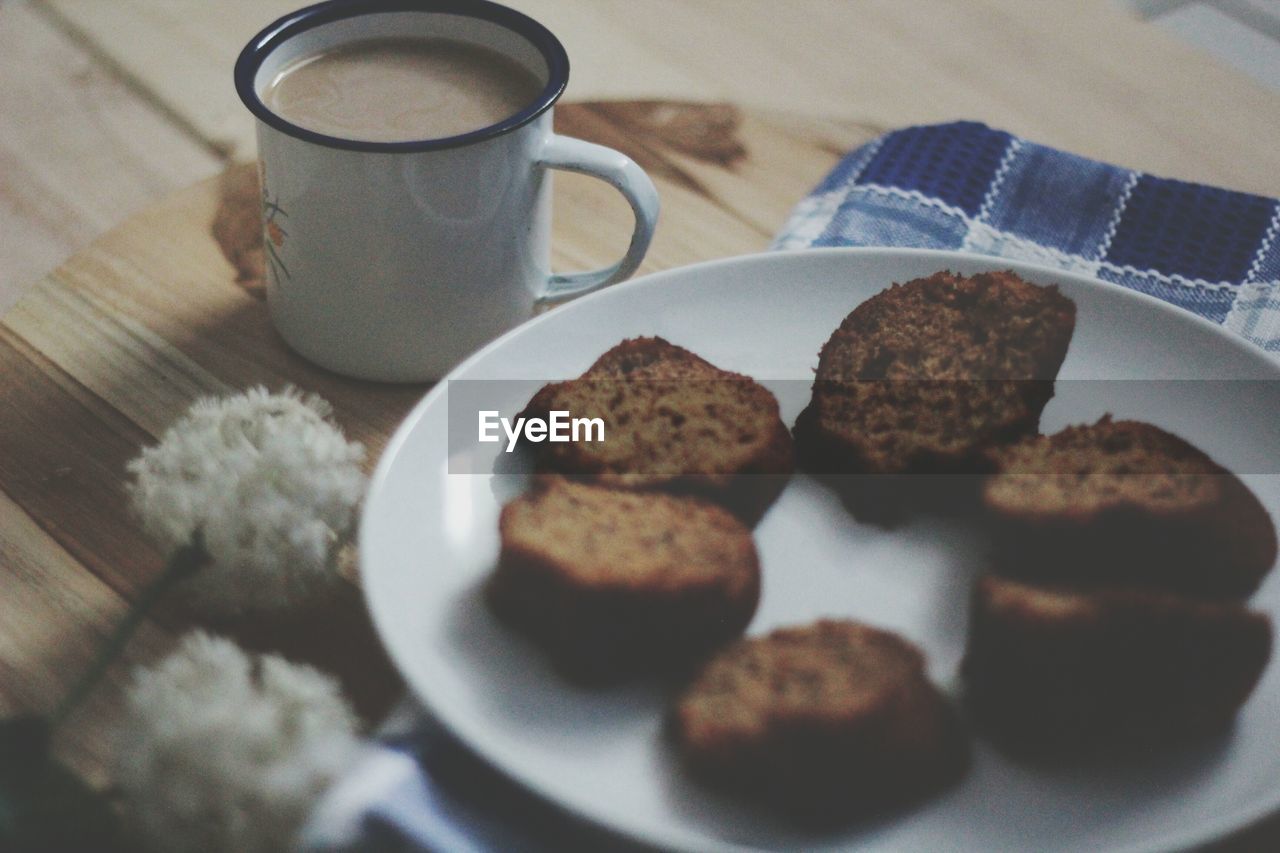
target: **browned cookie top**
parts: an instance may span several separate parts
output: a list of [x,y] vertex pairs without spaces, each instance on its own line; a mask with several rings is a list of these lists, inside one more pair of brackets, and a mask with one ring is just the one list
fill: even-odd
[[758,559],[750,530],[727,510],[708,502],[662,494],[619,490],[557,477],[541,477],[530,492],[505,506],[499,522],[504,554],[556,567],[564,582],[586,588],[674,592],[687,587],[721,585],[732,598],[758,586]]
[[1046,577],[1071,582],[1098,580],[1120,583],[1140,583],[1205,594],[1243,594],[1254,590],[1275,562],[1277,550],[1276,531],[1268,513],[1244,483],[1190,443],[1152,424],[1104,417],[1094,424],[1069,427],[1054,435],[1033,437],[991,453],[997,472],[983,486],[983,503],[997,524],[1005,560],[1016,563],[1004,568],[1029,577]]
[[965,465],[982,448],[1035,429],[1041,410],[1052,394],[1052,382],[1066,354],[1074,327],[1075,305],[1055,288],[1029,284],[1010,271],[962,277],[944,271],[887,289],[864,302],[849,314],[821,350],[812,403],[797,427],[798,439],[810,443],[807,459],[811,466],[829,466],[831,472],[906,473]]
[[527,406],[525,414],[543,417],[553,410],[568,411],[572,417],[602,418],[605,440],[544,443],[536,447],[542,469],[571,474],[596,475],[603,483],[638,488],[688,487],[688,491],[726,490],[744,475],[787,475],[792,469],[791,439],[780,418],[777,400],[769,391],[749,377],[719,369],[693,353],[657,337],[628,339],[603,354],[579,379],[545,385]]
[[923,655],[915,646],[890,632],[848,621],[822,620],[806,626],[777,630],[767,636],[742,640],[720,651],[705,667],[675,705],[672,720],[674,736],[692,770],[706,781],[759,798],[800,819],[827,822],[859,817],[878,809],[903,805],[958,779],[967,763],[967,743],[954,712],[939,691],[926,679]]
[[1072,426],[1050,436],[1036,436],[990,452],[998,467],[984,488],[984,498],[993,509],[1010,514],[1062,513],[1082,517],[1126,506],[1156,513],[1209,507],[1222,499],[1229,474],[1202,451],[1177,436],[1145,422],[1112,419],[1108,414],[1094,424]]
[[915,647],[889,632],[850,622],[822,620],[809,627],[780,629],[765,637],[744,640],[723,651],[709,664],[683,697],[678,710],[683,738],[690,746],[707,746],[709,741],[762,737],[778,718],[822,720],[831,722],[854,721],[897,699],[898,694],[924,681],[924,659]]
[[683,670],[741,633],[755,612],[760,592],[760,564],[750,529],[726,509],[698,498],[622,489],[543,474],[529,492],[506,505],[499,520],[502,546],[497,568],[486,587],[486,598],[497,615],[544,647],[561,673],[577,682],[599,684],[612,683],[637,674]]

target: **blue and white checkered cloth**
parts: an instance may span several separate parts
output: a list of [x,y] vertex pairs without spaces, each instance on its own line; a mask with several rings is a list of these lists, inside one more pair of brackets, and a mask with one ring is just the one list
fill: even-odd
[[883,135],[849,154],[795,210],[773,248],[821,246],[892,246],[960,250],[1026,261],[1088,275],[1158,297],[1221,324],[1271,352],[1280,352],[1280,203],[1275,199],[1154,176],[1058,151],[970,121],[908,128]]
[[[773,248],[859,245],[963,250],[1060,267],[1147,293],[1222,324],[1273,353],[1280,353],[1280,203],[1273,199],[1147,175],[1054,150],[971,121],[909,128],[889,133],[850,153],[795,210]],[[629,846],[561,814],[486,767],[406,700],[351,772],[322,801],[304,833],[304,848],[312,850],[392,851],[619,850]]]

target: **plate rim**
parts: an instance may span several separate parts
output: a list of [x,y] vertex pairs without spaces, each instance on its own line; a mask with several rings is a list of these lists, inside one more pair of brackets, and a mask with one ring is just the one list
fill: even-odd
[[[786,263],[786,258],[824,256],[936,259],[944,270],[948,263],[979,264],[995,269],[1025,270],[1098,288],[1216,336],[1280,379],[1280,358],[1215,322],[1153,296],[1084,273],[1033,262],[971,252],[904,247],[869,247],[817,247],[765,251],[717,258],[649,273],[587,294],[521,323],[476,350],[439,379],[402,419],[381,452],[362,501],[357,539],[361,571],[361,595],[380,643],[404,681],[409,692],[430,717],[477,758],[543,802],[590,825],[644,846],[677,849],[758,850],[726,841],[708,849],[705,837],[691,837],[688,832],[669,826],[658,831],[623,820],[604,820],[578,805],[542,788],[536,779],[504,762],[478,738],[467,735],[468,726],[444,712],[409,676],[386,623],[370,590],[370,539],[364,534],[400,451],[423,417],[447,392],[448,383],[512,339],[546,322],[548,317],[580,310],[582,305],[609,299],[616,293],[646,287],[670,277],[692,275],[712,268],[740,265],[748,266],[763,261]],[[1244,830],[1280,812],[1280,783],[1269,796],[1262,798],[1260,806],[1199,824],[1193,831],[1171,833],[1120,850],[1188,850]]]

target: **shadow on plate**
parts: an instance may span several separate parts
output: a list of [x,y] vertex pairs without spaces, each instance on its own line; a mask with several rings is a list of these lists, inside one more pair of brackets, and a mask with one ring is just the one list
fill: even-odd
[[497,454],[493,467],[493,475],[490,479],[490,486],[494,499],[501,508],[528,489],[535,467],[535,461],[532,453],[522,446],[509,453],[504,452]]
[[471,681],[501,725],[514,727],[541,736],[561,736],[581,746],[610,731],[650,724],[664,712],[672,686],[651,680],[604,687],[585,687],[565,680],[536,646],[498,620],[486,605],[483,582],[469,586],[456,602],[446,632],[453,650],[473,677]]
[[831,847],[842,850],[869,844],[879,835],[915,812],[949,797],[954,784],[931,795],[871,812],[859,811],[857,803],[851,803],[849,819],[844,820],[828,815],[818,822],[794,818],[757,801],[709,786],[686,772],[674,743],[667,737],[663,737],[655,750],[656,777],[661,780],[662,793],[673,813],[680,815],[683,821],[700,826],[702,830],[729,843],[769,849],[819,850]]

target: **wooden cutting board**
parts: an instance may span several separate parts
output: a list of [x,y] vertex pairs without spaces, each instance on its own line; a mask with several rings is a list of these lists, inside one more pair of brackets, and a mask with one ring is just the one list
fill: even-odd
[[[387,437],[427,387],[384,385],[345,379],[313,367],[288,350],[270,326],[262,295],[262,264],[255,169],[247,164],[179,193],[120,225],[46,277],[0,322],[0,696],[0,714],[49,709],[138,591],[161,568],[161,559],[129,516],[122,492],[125,465],[200,396],[233,392],[260,383],[275,389],[290,383],[328,398],[347,434],[368,446],[371,468]],[[639,162],[656,181],[662,201],[662,219],[641,273],[764,249],[793,206],[845,152],[883,129],[745,111],[731,106],[664,102],[600,102],[561,105],[555,117],[558,131],[621,149]],[[253,647],[276,648],[339,674],[358,709],[375,720],[399,694],[401,683],[382,654],[353,584],[334,606],[281,621],[251,620],[212,626]],[[553,262],[559,271],[594,267],[620,256],[631,229],[630,213],[620,198],[600,181],[557,174]],[[111,680],[58,736],[59,756],[97,783],[105,782],[112,728],[130,665],[162,654],[195,620],[177,604],[169,604],[141,631]]]

